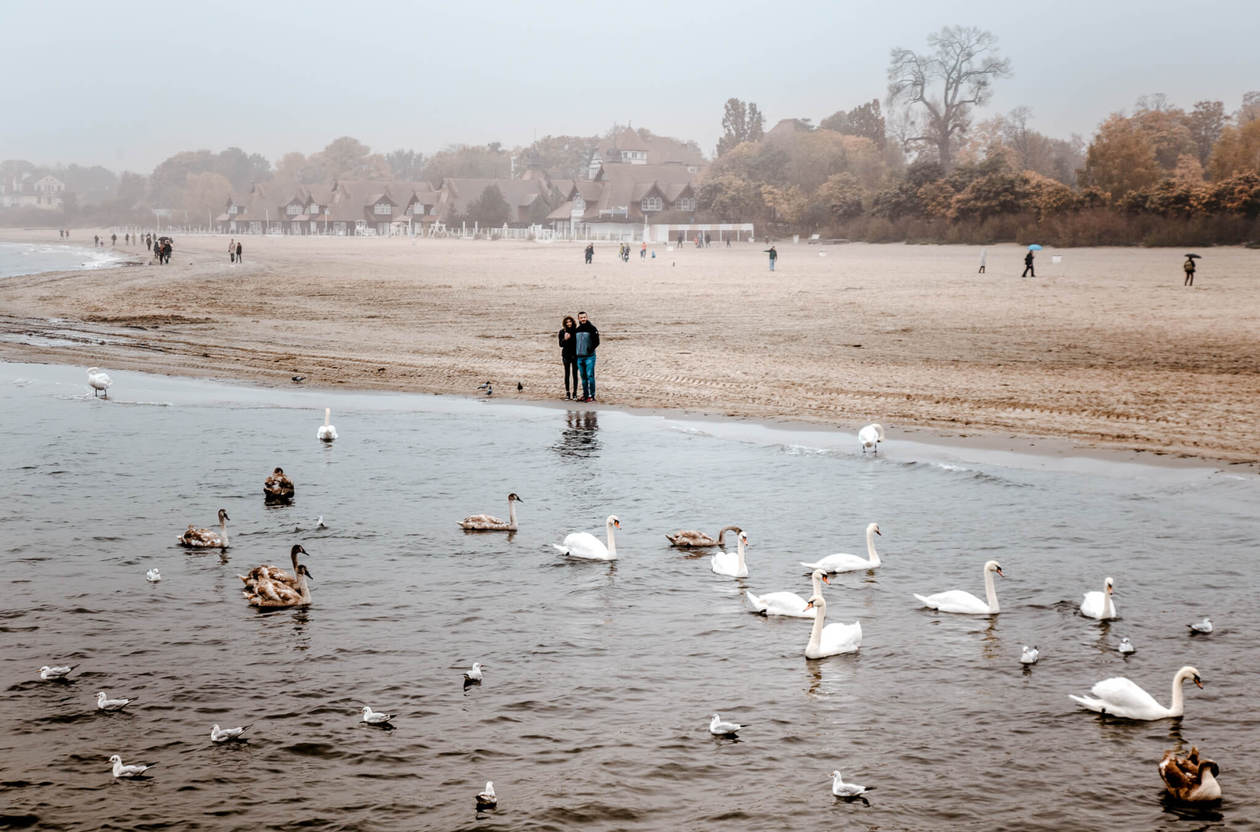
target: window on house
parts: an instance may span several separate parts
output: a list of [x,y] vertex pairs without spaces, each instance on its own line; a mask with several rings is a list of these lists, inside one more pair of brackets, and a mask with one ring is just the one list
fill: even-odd
[[296,204],[291,204],[286,207],[286,213],[290,216],[295,216],[301,213],[301,206]]
[[311,215],[318,215],[320,212],[320,207],[317,203],[312,203],[308,208],[307,213]]
[[678,210],[686,212],[694,212],[696,209],[696,202],[695,198],[682,198],[678,200],[676,207]]
[[229,215],[236,215],[238,212],[238,206],[234,205],[229,205],[228,212]]
[[643,212],[652,212],[662,210],[663,206],[662,199],[659,197],[645,197],[641,202],[641,208]]
[[377,203],[374,207],[374,213],[377,215],[381,215],[388,216],[392,215],[392,206],[388,203]]

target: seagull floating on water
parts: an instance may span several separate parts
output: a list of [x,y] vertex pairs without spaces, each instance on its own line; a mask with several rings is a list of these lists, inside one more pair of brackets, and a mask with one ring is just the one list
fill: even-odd
[[115,754],[108,759],[112,764],[113,778],[136,778],[141,776],[150,768],[158,764],[156,763],[124,765],[119,755]]
[[323,516],[319,515],[316,521],[316,528],[327,528],[326,524],[324,523]]
[[108,389],[112,384],[112,380],[108,374],[95,367],[87,369],[87,374],[89,386],[93,389],[94,399],[98,393],[103,393],[105,398],[108,398]]
[[1209,617],[1205,617],[1202,621],[1187,625],[1192,634],[1208,634],[1214,631],[1214,626]]
[[162,577],[158,568],[151,568],[146,573],[146,581],[154,583],[161,581]]
[[1123,637],[1118,647],[1118,651],[1122,654],[1130,654],[1135,652],[1135,648],[1128,637]]
[[373,711],[370,706],[365,705],[363,708],[362,722],[372,725],[385,725],[391,722],[397,715]]
[[126,707],[130,702],[134,701],[137,697],[114,699],[109,699],[105,691],[98,691],[96,695],[97,699],[97,709],[105,711],[113,711],[120,710]]
[[484,809],[495,808],[497,805],[497,796],[494,790],[493,781],[487,781],[484,790],[476,796],[476,801],[478,809]]
[[1024,644],[1020,660],[1021,664],[1028,665],[1035,664],[1039,658],[1039,651],[1036,646],[1030,647]]
[[866,786],[853,783],[844,783],[839,769],[832,772],[832,792],[834,796],[847,798],[859,796],[868,790]]
[[209,735],[213,743],[223,743],[240,738],[248,726],[237,727],[235,728],[221,729],[219,725],[215,723]]
[[482,664],[478,662],[473,664],[470,670],[464,673],[464,681],[465,687],[475,684],[481,684],[483,679]]
[[39,672],[41,680],[53,680],[64,679],[74,668],[74,666],[42,666]]
[[718,713],[714,713],[708,729],[711,734],[715,736],[727,736],[734,737],[744,726],[742,724],[721,720]]

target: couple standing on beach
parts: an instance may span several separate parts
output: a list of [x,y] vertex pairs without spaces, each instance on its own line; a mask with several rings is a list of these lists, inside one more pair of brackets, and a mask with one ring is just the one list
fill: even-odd
[[[558,334],[558,342],[561,352],[565,378],[566,398],[586,402],[594,401],[596,394],[595,374],[596,352],[600,339],[598,330],[588,319],[585,312],[579,312],[576,322],[572,316],[565,316],[562,321],[562,327]],[[582,392],[578,396],[578,379],[580,375]]]

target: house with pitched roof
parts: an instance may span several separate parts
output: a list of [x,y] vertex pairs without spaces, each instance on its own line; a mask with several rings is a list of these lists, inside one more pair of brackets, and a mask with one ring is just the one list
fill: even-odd
[[577,237],[592,237],[600,239],[638,239],[646,227],[661,222],[691,222],[697,209],[694,176],[684,165],[609,164],[602,164],[593,181],[573,183],[563,204],[546,217],[554,231]]
[[650,135],[645,139],[639,132],[629,128],[616,129],[610,137],[601,141],[592,156],[588,169],[588,178],[595,179],[601,167],[606,164],[653,165],[680,165],[688,169],[693,175],[699,173],[705,163],[703,155],[697,146],[666,137]]
[[469,209],[491,185],[497,187],[510,209],[509,225],[521,227],[544,221],[550,211],[550,189],[544,180],[535,178],[526,179],[445,178],[438,190],[438,203],[435,210],[438,220],[448,226],[458,225],[469,213]]
[[64,205],[65,183],[50,174],[36,178],[33,174],[27,173],[0,183],[0,207],[11,208],[19,208],[24,207],[47,211],[61,210]]

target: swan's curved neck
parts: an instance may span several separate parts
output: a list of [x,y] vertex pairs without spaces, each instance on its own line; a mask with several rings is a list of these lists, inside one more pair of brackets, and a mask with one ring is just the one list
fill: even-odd
[[825,600],[820,600],[815,602],[816,615],[812,626],[811,633],[808,645],[808,650],[813,651],[819,650],[821,645],[821,635],[825,625],[826,605]]
[[866,535],[868,554],[869,560],[872,566],[878,566],[882,563],[876,550],[874,541],[875,531],[873,528],[868,528]]
[[743,536],[739,536],[737,539],[737,572],[741,573],[746,571],[745,549],[745,544]]
[[330,408],[326,408],[325,412],[325,416],[324,425],[327,426],[330,424]]
[[726,526],[719,530],[719,534],[717,540],[719,546],[725,546],[724,540],[725,534],[729,531],[733,531],[738,528],[734,526]]
[[990,613],[999,613],[999,607],[994,580],[994,571],[985,568],[985,581],[986,599]]
[[1179,670],[1172,681],[1171,702],[1169,710],[1170,715],[1175,717],[1182,716],[1184,712],[1184,692],[1183,683],[1185,678]]
[[220,536],[223,547],[226,547],[228,543],[228,535],[226,529],[226,518],[220,517]]
[[1115,617],[1115,611],[1113,603],[1112,594],[1109,587],[1105,583],[1103,593],[1103,615],[1106,617]]
[[615,542],[614,527],[612,523],[606,523],[607,548],[610,555],[615,555],[616,551],[615,546]]
[[815,573],[811,574],[812,588],[812,595],[820,597],[822,596],[822,582],[821,577]]
[[295,577],[298,577],[298,552],[291,552],[291,559],[292,565],[294,572]]
[[513,528],[517,527],[516,508],[515,510],[516,500],[509,500],[509,525]]

